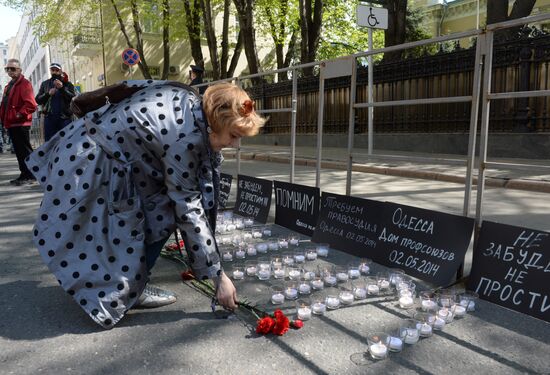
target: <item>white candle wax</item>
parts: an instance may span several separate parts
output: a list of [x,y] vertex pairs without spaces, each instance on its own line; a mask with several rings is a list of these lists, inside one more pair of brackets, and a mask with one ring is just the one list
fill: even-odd
[[248,268],[247,266],[246,272],[248,276],[252,276],[256,275],[257,269],[255,266],[249,266]]
[[321,280],[315,280],[311,283],[313,288],[317,290],[323,289],[324,285],[323,281]]
[[269,243],[268,247],[270,248],[268,249],[274,251],[279,249],[279,247],[278,243],[272,242],[273,243]]
[[289,278],[292,280],[295,280],[299,278],[300,276],[300,271],[296,270],[290,270],[288,274],[289,274]]
[[380,289],[388,289],[390,286],[390,284],[388,280],[381,280],[380,279],[379,284]]
[[283,263],[286,265],[293,265],[294,263],[294,259],[289,257],[283,259]]
[[403,342],[399,337],[395,337],[391,336],[390,339],[389,348],[391,351],[395,351],[398,352],[402,350],[403,346]]
[[259,231],[255,231],[252,233],[252,237],[255,238],[260,238],[262,237],[262,233]]
[[237,226],[233,224],[229,224],[228,226],[227,224],[226,230],[229,231],[233,231],[238,228],[237,227]]
[[349,279],[350,278],[355,279],[360,277],[360,271],[357,269],[350,269],[348,272]]
[[271,298],[271,302],[274,304],[281,304],[283,303],[285,298],[283,294],[281,293],[274,293]]
[[315,273],[311,271],[306,271],[303,276],[305,280],[310,281],[308,280],[312,280],[315,276]]
[[288,241],[284,240],[283,241],[279,241],[279,243],[278,243],[280,248],[288,248]]
[[438,317],[442,319],[444,319],[446,324],[452,322],[453,318],[453,315],[451,311],[447,309],[440,309],[438,313]]
[[359,268],[360,272],[364,274],[369,274],[370,270],[370,267],[366,264],[361,264]]
[[262,269],[257,272],[257,275],[260,280],[265,280],[269,279],[270,275],[270,271],[268,270]]
[[313,313],[317,315],[323,315],[326,311],[326,306],[324,303],[320,302],[317,302],[312,305],[312,307]]
[[242,271],[238,270],[234,270],[233,273],[233,277],[235,280],[239,280],[243,279],[244,275],[244,273]]
[[421,305],[422,310],[424,311],[433,310],[437,307],[437,303],[435,301],[429,300],[422,300]]
[[235,257],[239,259],[242,259],[246,257],[246,252],[243,250],[237,250],[235,253]]
[[460,301],[460,305],[464,307],[467,307],[467,311],[469,312],[471,311],[475,311],[475,302],[472,300],[467,299],[463,299]]
[[289,288],[285,289],[285,297],[289,299],[296,299],[298,294],[298,291],[294,288]]
[[283,264],[282,262],[277,260],[273,260],[271,263],[274,269],[278,269],[282,268]]
[[377,358],[382,358],[386,357],[388,349],[387,346],[381,343],[377,343],[369,346],[369,350],[372,355],[373,356]]
[[367,290],[368,294],[372,295],[376,295],[379,294],[380,288],[379,289],[378,285],[370,284],[372,285],[368,285]]
[[343,282],[348,281],[349,277],[347,273],[343,272],[340,272],[336,274],[338,281]]
[[459,304],[460,305],[456,305],[455,308],[454,313],[456,317],[462,317],[466,315],[466,307],[463,306]]
[[252,226],[254,222],[253,219],[245,219],[243,222],[246,227],[248,227]]
[[247,255],[250,256],[255,256],[257,253],[257,251],[255,247],[249,247],[247,250]]
[[445,325],[445,320],[437,316],[435,320],[432,328],[442,330]]
[[340,300],[336,297],[327,297],[325,302],[328,308],[338,308],[340,304]]
[[340,293],[339,297],[342,304],[348,305],[352,303],[353,303],[354,299],[353,293],[345,291]]
[[414,301],[412,297],[406,295],[399,298],[399,304],[401,308],[409,308],[413,306],[414,305]]
[[256,247],[257,251],[262,253],[266,253],[268,249],[268,245],[264,243],[259,243],[261,244],[257,244]]
[[298,319],[303,320],[308,320],[310,319],[312,314],[312,310],[310,308],[306,307],[302,307],[297,310],[297,315]]
[[354,291],[354,295],[356,299],[365,299],[367,295],[367,290],[364,288],[356,288]]
[[250,233],[245,233],[243,236],[243,237],[245,240],[250,239],[252,238],[252,234]]
[[332,276],[326,276],[324,279],[325,284],[330,285],[334,285],[338,282],[337,281],[336,277]]
[[328,255],[328,248],[322,247],[321,248],[317,248],[317,255],[323,257],[327,257]]
[[265,229],[262,231],[263,235],[268,237],[272,235],[272,233],[271,229]]
[[298,289],[300,294],[309,294],[311,291],[311,286],[308,284],[303,283],[305,284],[300,284]]
[[274,273],[274,277],[278,279],[280,278],[284,278],[285,274],[285,271],[282,269],[275,269],[273,273]]
[[304,263],[305,261],[305,256],[300,254],[301,255],[295,255],[294,258],[295,262],[300,263]]
[[298,246],[299,244],[299,240],[297,239],[290,239],[289,241],[290,245],[294,246]]
[[233,257],[234,256],[230,253],[223,253],[222,255],[222,259],[225,261],[232,261]]
[[425,323],[421,324],[419,329],[421,337],[422,336],[430,336],[432,333],[432,328],[429,324]]
[[414,328],[407,328],[403,333],[404,339],[403,341],[407,344],[414,344],[419,341],[419,333],[418,329]]
[[221,243],[224,245],[226,245],[230,243],[231,241],[232,240],[228,237],[224,237],[221,239]]
[[317,258],[317,253],[315,252],[310,252],[306,253],[306,256],[307,260],[316,260]]

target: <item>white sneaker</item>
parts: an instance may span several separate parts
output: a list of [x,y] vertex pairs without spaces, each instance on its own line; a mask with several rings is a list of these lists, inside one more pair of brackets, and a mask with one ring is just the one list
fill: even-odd
[[134,307],[147,308],[154,308],[163,306],[171,304],[175,302],[177,298],[175,294],[169,291],[164,290],[150,285],[147,285],[138,300]]

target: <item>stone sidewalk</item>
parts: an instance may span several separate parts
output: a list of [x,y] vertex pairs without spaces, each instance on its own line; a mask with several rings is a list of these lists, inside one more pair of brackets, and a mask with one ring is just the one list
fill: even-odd
[[[210,312],[210,300],[181,283],[178,264],[160,258],[152,276],[152,282],[179,294],[176,304],[153,310],[132,310],[113,330],[105,331],[91,321],[62,289],[42,262],[31,242],[32,224],[42,195],[37,186],[14,187],[7,182],[18,175],[15,157],[0,154],[0,297],[3,302],[0,323],[0,373],[5,374],[246,374],[466,374],[546,374],[550,372],[550,324],[480,300],[476,312],[452,323],[442,331],[382,361],[375,362],[364,358],[366,334],[376,331],[393,331],[407,314],[396,306],[396,298],[370,298],[306,322],[301,330],[288,332],[284,337],[258,336],[253,332],[254,320],[242,311],[228,319],[218,319]],[[354,183],[368,195],[413,201],[430,209],[453,210],[457,195],[453,183],[402,179],[396,180],[386,175],[369,175],[368,179],[358,175]],[[547,203],[539,201],[544,194],[518,191],[511,195],[511,206],[488,193],[488,207],[502,219],[513,221],[520,215],[530,215],[531,225],[548,230]],[[236,284],[240,295],[269,308],[269,284],[250,279]],[[243,172],[265,178],[284,178],[287,168],[283,164],[243,161]],[[323,174],[323,186],[341,189],[345,171],[337,171]],[[358,258],[333,250],[326,263],[344,265]],[[297,173],[303,183],[310,183],[314,177],[313,169],[298,166]],[[229,159],[224,165],[224,172],[235,174],[235,163]],[[407,190],[389,190],[392,181]],[[294,304],[287,304],[282,308],[291,315]],[[418,199],[425,194],[432,196],[429,200]],[[374,272],[386,269],[375,265]],[[442,198],[432,199],[436,191]]]

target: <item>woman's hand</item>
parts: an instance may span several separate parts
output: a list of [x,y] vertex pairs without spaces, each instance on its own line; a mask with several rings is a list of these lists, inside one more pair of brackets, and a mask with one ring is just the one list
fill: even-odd
[[218,287],[216,296],[220,305],[229,310],[233,311],[237,306],[238,299],[237,298],[236,290],[231,280],[222,272],[222,273],[219,279]]

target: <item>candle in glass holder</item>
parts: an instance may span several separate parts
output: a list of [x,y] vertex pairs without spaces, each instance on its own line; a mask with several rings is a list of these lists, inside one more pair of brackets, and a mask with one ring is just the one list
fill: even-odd
[[390,284],[389,280],[383,279],[379,281],[379,286],[381,290],[384,290],[389,289],[390,285]]
[[327,257],[328,255],[329,249],[328,245],[323,244],[319,244],[316,249],[317,253],[318,256],[323,257]]
[[435,301],[431,300],[422,300],[421,305],[422,310],[424,311],[428,311],[433,310],[437,308],[437,304]]
[[303,276],[304,280],[309,281],[313,280],[316,277],[315,272],[311,271],[304,271]]
[[230,252],[224,252],[223,251],[222,256],[223,261],[227,261],[228,262],[233,260],[233,254]]
[[467,299],[461,299],[460,301],[460,305],[464,307],[466,307],[468,312],[475,311],[475,301]]
[[337,281],[336,277],[331,275],[328,275],[324,277],[324,281],[326,285],[331,286],[332,286],[336,285]]
[[308,261],[312,261],[317,259],[317,253],[315,249],[307,249],[306,252],[306,258]]
[[279,239],[278,244],[279,248],[288,248],[289,244],[287,240],[285,239]]
[[410,308],[414,305],[414,301],[412,297],[408,295],[402,295],[399,299],[399,304],[401,308],[405,309]]
[[323,315],[326,311],[326,306],[324,303],[320,302],[317,302],[312,305],[312,310],[313,314],[318,315]]
[[359,266],[359,270],[362,274],[367,275],[370,273],[370,268],[368,264],[366,263],[361,263]]
[[307,283],[301,283],[298,288],[300,294],[306,294],[306,295],[311,293],[311,286]]
[[449,309],[445,308],[443,308],[438,311],[438,317],[444,320],[446,324],[452,322],[453,318],[453,314],[452,313]]
[[433,329],[439,330],[443,329],[443,328],[445,325],[446,324],[444,319],[443,319],[438,316],[438,317],[435,318],[433,325]]
[[270,228],[268,227],[266,227],[262,229],[262,232],[263,236],[270,237],[272,234],[272,232]]
[[420,336],[427,337],[432,335],[432,326],[427,323],[423,323],[418,325],[419,329]]
[[312,288],[316,290],[320,290],[324,288],[324,282],[322,280],[318,279],[311,281]]
[[292,246],[298,246],[299,244],[299,238],[295,236],[291,236],[289,239],[289,244]]
[[305,261],[305,256],[302,254],[295,254],[294,257],[295,262],[298,263],[304,263]]
[[308,307],[301,307],[297,309],[297,315],[298,319],[303,320],[308,320],[310,319],[312,314],[312,310]]
[[354,279],[356,279],[360,277],[360,273],[359,269],[358,269],[353,268],[348,270],[348,274],[349,278]]
[[233,273],[233,279],[236,280],[240,280],[244,278],[244,272],[243,272],[240,270],[234,270]]
[[270,277],[270,271],[267,269],[261,269],[257,271],[257,276],[259,280],[268,280]]
[[275,268],[273,272],[274,276],[276,279],[280,279],[285,277],[285,273],[284,269],[280,268]]
[[237,229],[237,225],[233,224],[228,224],[226,227],[226,231],[230,232],[235,230]]
[[332,309],[334,309],[339,308],[340,304],[340,299],[334,296],[328,296],[325,301],[327,308]]
[[258,253],[259,252],[265,254],[267,252],[268,248],[268,244],[264,243],[260,243],[256,245],[256,249]]
[[380,343],[375,343],[370,345],[369,347],[369,351],[374,358],[383,358],[387,357],[388,347],[382,343],[378,342]]
[[262,232],[259,230],[253,230],[252,233],[252,238],[253,238],[257,239],[262,238]]
[[390,351],[395,352],[399,352],[402,350],[403,346],[403,341],[398,337],[391,336],[390,339],[389,347]]
[[454,313],[455,317],[462,317],[466,315],[466,307],[465,307],[460,304],[456,305],[455,305],[454,309]]
[[356,287],[354,290],[354,295],[355,299],[365,299],[367,296],[367,290],[364,288],[360,287]]
[[248,254],[245,254],[249,256],[253,256],[257,255],[257,250],[255,246],[251,245],[252,246],[248,246],[246,253]]
[[244,259],[246,257],[246,253],[245,250],[240,248],[241,249],[238,249],[235,253],[235,257],[238,259]]
[[269,242],[268,246],[269,250],[274,251],[278,250],[279,249],[279,245],[278,242]]
[[290,300],[295,299],[298,297],[298,292],[296,288],[289,287],[285,289],[285,297]]
[[353,303],[354,299],[354,297],[352,293],[348,291],[343,291],[339,293],[339,298],[342,304],[347,305]]
[[245,227],[251,227],[253,225],[254,221],[252,218],[245,218],[243,221]]
[[340,272],[336,273],[336,275],[338,282],[344,282],[348,281],[349,277],[347,272]]
[[369,295],[378,295],[380,291],[380,289],[378,285],[371,284],[367,286],[367,291]]
[[419,333],[418,329],[414,328],[406,328],[402,333],[402,337],[404,337],[403,341],[407,344],[412,344],[410,345],[417,343],[419,340]]
[[257,272],[257,267],[255,266],[249,266],[246,268],[246,272],[248,276],[255,276]]
[[248,240],[252,239],[253,235],[251,234],[253,233],[247,232],[243,234],[243,238],[244,240]]
[[286,266],[290,266],[294,264],[294,259],[295,258],[291,257],[288,256],[283,258],[283,262]]
[[271,298],[271,299],[272,304],[276,304],[275,305],[284,303],[285,297],[282,293],[274,293]]
[[299,270],[295,269],[290,269],[288,273],[289,279],[292,280],[298,280],[300,278],[301,274],[301,272]]

